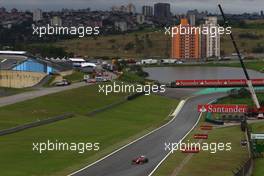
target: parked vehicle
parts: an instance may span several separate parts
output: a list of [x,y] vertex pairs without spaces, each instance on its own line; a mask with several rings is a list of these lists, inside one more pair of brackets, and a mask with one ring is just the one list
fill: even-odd
[[158,62],[158,60],[154,59],[147,59],[145,60],[141,60],[141,64],[157,64]]
[[163,64],[176,64],[177,62],[177,60],[175,59],[162,59],[161,62]]
[[96,83],[96,80],[94,79],[87,79],[86,82],[89,83]]
[[105,82],[109,81],[107,78],[99,76],[98,76],[96,77],[95,78],[96,82]]
[[55,82],[54,85],[57,86],[67,86],[71,84],[71,82],[67,81],[69,80],[64,79],[61,81]]

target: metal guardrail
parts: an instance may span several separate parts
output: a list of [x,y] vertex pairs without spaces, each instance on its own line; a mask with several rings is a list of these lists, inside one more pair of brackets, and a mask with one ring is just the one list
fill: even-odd
[[240,165],[240,169],[239,167],[238,170],[234,172],[233,170],[234,176],[247,176],[250,171],[250,170],[252,167],[253,163],[253,159],[251,158],[249,159],[241,166]]
[[247,138],[249,142],[249,146],[250,158],[243,163],[244,164],[239,167],[239,169],[238,167],[236,171],[233,171],[234,176],[246,176],[250,175],[251,172],[253,167],[254,161],[254,153],[252,149],[251,143],[250,136],[251,129],[249,128],[247,122],[246,124],[246,132]]

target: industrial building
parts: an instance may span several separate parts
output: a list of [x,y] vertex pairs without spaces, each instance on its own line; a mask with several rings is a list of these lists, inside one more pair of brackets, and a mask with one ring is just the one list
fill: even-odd
[[0,63],[1,61],[0,68],[2,70],[12,70],[16,71],[35,72],[44,73],[49,74],[56,71],[56,70],[52,64],[31,56],[24,51],[0,51]]
[[49,78],[48,74],[55,73],[70,70],[72,69],[72,65],[67,63],[56,63],[46,60],[35,57],[24,51],[0,51],[0,87],[21,88],[30,87],[35,86],[40,84],[47,79],[43,78]]

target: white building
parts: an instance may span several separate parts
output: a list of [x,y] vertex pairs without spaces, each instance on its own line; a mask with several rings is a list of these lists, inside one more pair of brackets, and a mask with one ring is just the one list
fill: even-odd
[[153,16],[153,7],[151,6],[143,6],[142,9],[142,14],[148,17]]
[[62,26],[62,19],[60,17],[56,16],[54,16],[51,20],[51,25],[54,26]]
[[38,21],[42,20],[43,16],[42,18],[42,13],[41,9],[37,9],[33,11],[33,20],[34,22],[38,22]]
[[[206,41],[206,56],[207,58],[211,57],[215,57],[220,58],[220,35],[217,31],[216,33],[210,33],[205,36]],[[211,30],[212,27],[217,29],[219,26],[217,22],[217,17],[207,17],[204,26],[209,28],[208,29],[210,32]]]
[[128,29],[128,27],[127,22],[123,21],[116,21],[115,24],[115,29],[120,31],[123,32],[127,31]]
[[134,5],[131,3],[129,4],[125,6],[126,5],[117,6],[113,6],[111,9],[112,11],[117,12],[122,12],[135,14],[136,13],[136,9],[135,5]]
[[136,20],[138,24],[144,24],[145,22],[145,16],[141,14],[139,14],[135,17],[137,17]]
[[196,24],[196,16],[194,14],[190,14],[192,15],[189,15],[189,19],[190,23],[191,26],[195,26]]
[[130,13],[135,14],[136,12],[136,8],[134,4],[130,3],[131,4],[128,4],[126,8],[127,8],[127,12]]

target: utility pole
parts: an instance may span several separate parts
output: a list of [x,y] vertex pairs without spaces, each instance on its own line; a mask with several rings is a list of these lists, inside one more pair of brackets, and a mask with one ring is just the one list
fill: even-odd
[[[252,82],[247,71],[244,63],[239,50],[234,38],[233,34],[231,33],[230,32],[230,37],[236,52],[238,57],[243,70],[246,78],[247,80],[247,84],[252,97],[253,101],[258,109],[260,109],[260,105],[257,97],[253,86],[252,83]],[[224,26],[227,27],[229,26],[228,20],[227,19],[220,4],[218,4],[218,6],[219,8],[224,21]],[[263,114],[259,114],[259,117],[263,117]]]

